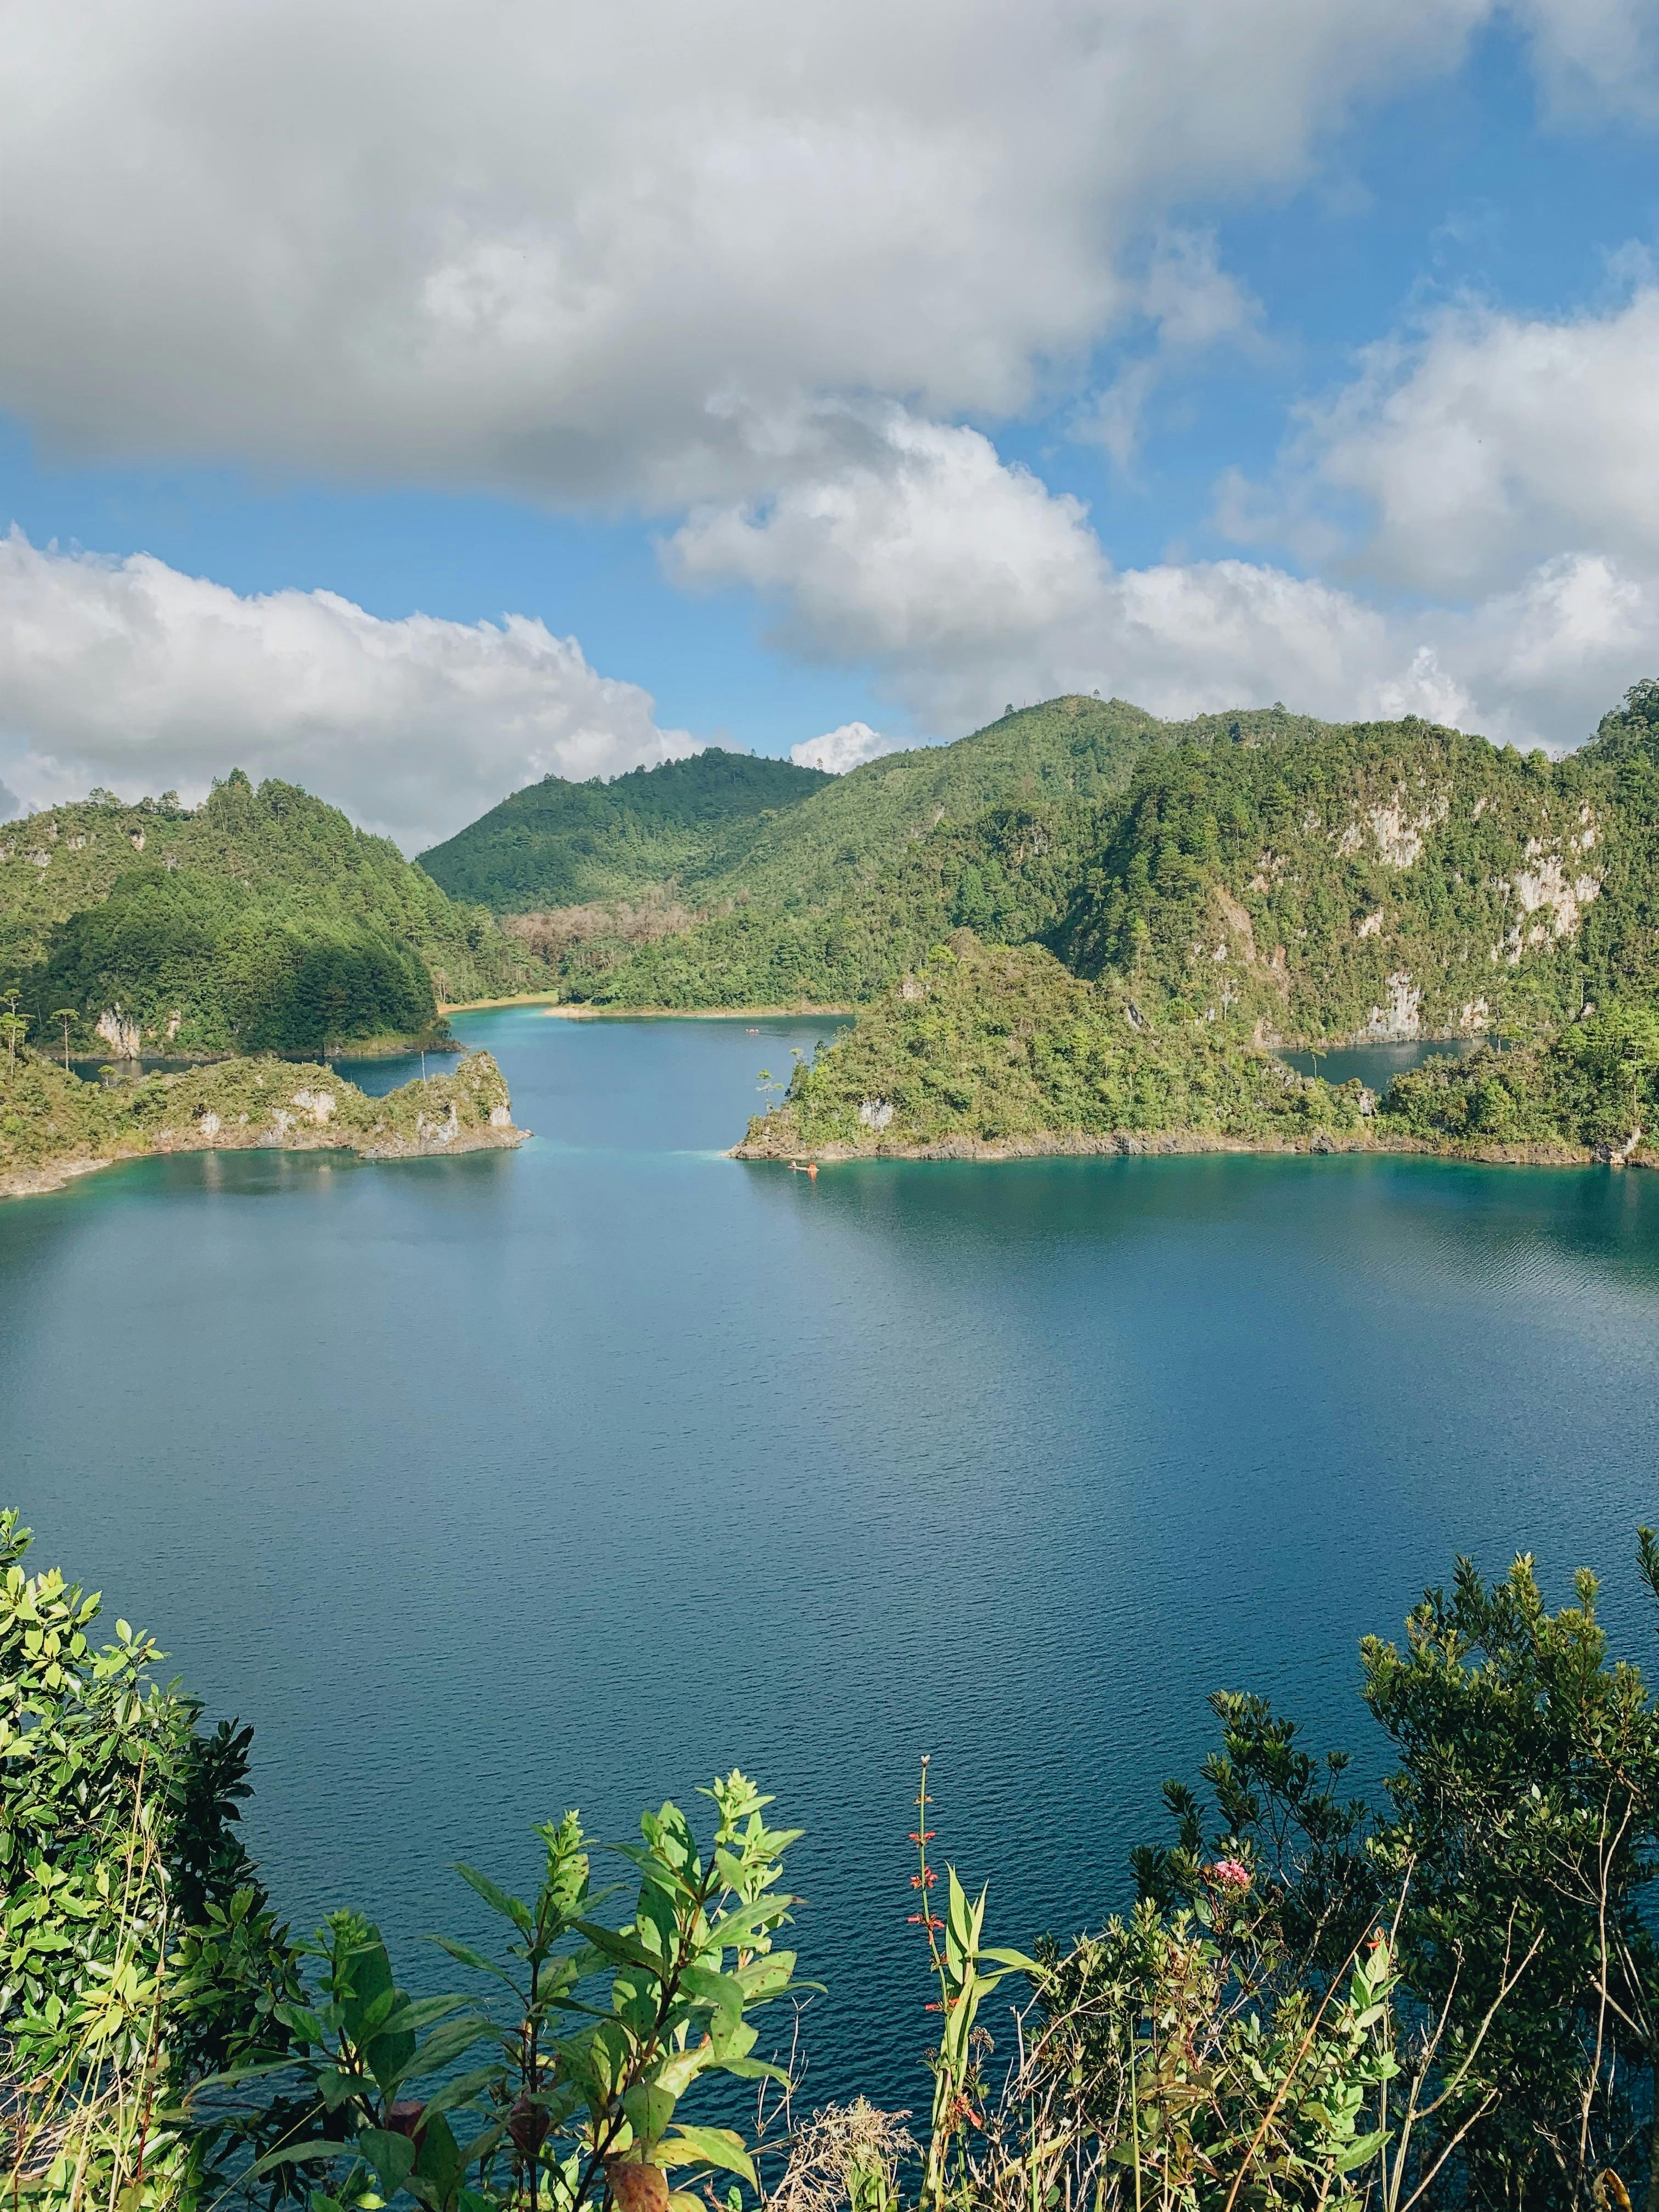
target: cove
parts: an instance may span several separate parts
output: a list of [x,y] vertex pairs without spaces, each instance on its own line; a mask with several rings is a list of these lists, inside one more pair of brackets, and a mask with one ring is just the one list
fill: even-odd
[[1604,1570],[1614,1635],[1639,1654],[1645,1636],[1630,1557],[1637,1521],[1659,1517],[1650,1459],[1659,1349],[1659,1176],[1382,1157],[1041,1160],[1000,1166],[858,1162],[807,1178],[728,1161],[765,1066],[780,1073],[830,1022],[563,1021],[524,1007],[459,1017],[458,1032],[497,1054],[532,1140],[521,1152],[379,1167],[310,1155],[202,1155],[133,1163],[0,1211],[0,1376],[5,1492],[39,1533],[39,1547],[160,1636],[187,1681],[258,1731],[249,1834],[282,1908],[302,1927],[340,1901],[376,1912],[416,1976],[422,1930],[477,1931],[453,1860],[529,1880],[532,1822],[574,1803],[606,1833],[734,1762],[760,1775],[799,1826],[804,1968],[830,1986],[805,2023],[809,2105],[849,2089],[915,2104],[930,2026],[905,1917],[915,1758],[933,1753],[943,1845],[973,1882],[989,1877],[997,1940],[1070,1930],[1126,1901],[1127,1846],[1161,1832],[1158,1788],[1209,1748],[1208,1690],[1255,1687],[1372,1759],[1353,1692],[1358,1635],[1396,1632],[1406,1604],[1465,1550],[1492,1571],[1534,1549],[1554,1602],[1581,1561]]

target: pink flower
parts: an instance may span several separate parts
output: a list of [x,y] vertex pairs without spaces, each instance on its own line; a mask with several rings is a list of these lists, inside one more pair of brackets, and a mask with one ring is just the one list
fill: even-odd
[[1250,1886],[1252,1875],[1249,1868],[1239,1859],[1229,1856],[1214,1863],[1207,1870],[1207,1877],[1216,1887],[1242,1893]]

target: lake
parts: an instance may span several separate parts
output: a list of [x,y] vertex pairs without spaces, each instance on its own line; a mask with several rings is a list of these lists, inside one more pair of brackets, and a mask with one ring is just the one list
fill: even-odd
[[[1376,1766],[1355,1692],[1358,1637],[1396,1629],[1409,1600],[1465,1550],[1492,1571],[1534,1549],[1559,1600],[1581,1561],[1606,1571],[1609,1616],[1642,1651],[1632,1531],[1659,1511],[1652,1462],[1659,1347],[1659,1176],[1344,1157],[847,1164],[807,1178],[721,1158],[756,1103],[757,1073],[812,1048],[823,1022],[566,1021],[524,1007],[457,1018],[458,1030],[497,1054],[533,1140],[520,1152],[378,1166],[319,1155],[207,1155],[135,1163],[0,1210],[3,1492],[40,1534],[35,1564],[59,1561],[160,1638],[210,1708],[256,1723],[258,1792],[246,1826],[282,1908],[302,1925],[348,1900],[382,1919],[409,1978],[432,1982],[419,1933],[479,1931],[455,1858],[521,1885],[534,1879],[529,1824],[574,1804],[605,1834],[629,1829],[641,1806],[742,1762],[801,1826],[799,1948],[829,1991],[805,2021],[809,2103],[853,2089],[916,2103],[928,2024],[913,1936],[907,1844],[917,1756],[932,1752],[943,1849],[991,1893],[995,1940],[1071,1930],[1126,1901],[1129,1844],[1159,1834],[1162,1779],[1192,1771],[1211,1741],[1205,1694],[1218,1686],[1262,1689]],[[409,1071],[371,1062],[377,1089]]]

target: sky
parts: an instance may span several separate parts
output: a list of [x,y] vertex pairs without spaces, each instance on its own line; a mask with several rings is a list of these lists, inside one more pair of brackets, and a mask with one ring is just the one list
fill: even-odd
[[1334,719],[1419,714],[1526,747],[1576,745],[1633,681],[1659,672],[1659,0],[9,0],[0,82],[0,816],[105,787],[197,797],[233,766],[300,781],[415,853],[541,775],[608,775],[715,743],[847,768],[890,748],[952,738],[1028,701],[1097,689],[1167,714],[1273,702]]

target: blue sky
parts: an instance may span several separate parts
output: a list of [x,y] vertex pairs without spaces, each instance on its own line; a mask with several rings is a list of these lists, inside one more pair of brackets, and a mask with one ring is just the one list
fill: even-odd
[[781,754],[841,732],[833,758],[959,733],[1017,700],[1097,685],[1170,713],[1272,697],[1333,715],[1422,712],[1524,744],[1576,743],[1629,682],[1659,670],[1658,15],[1641,0],[1405,0],[1384,19],[1348,0],[801,7],[792,19],[734,0],[688,23],[657,0],[573,7],[569,37],[520,1],[415,7],[395,51],[374,8],[161,1],[137,15],[21,1],[33,33],[0,58],[0,283],[13,307],[0,333],[0,789],[35,805],[100,783],[192,793],[233,763],[302,780],[414,848],[539,773],[607,773],[712,741]]

